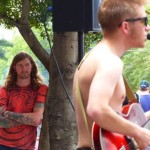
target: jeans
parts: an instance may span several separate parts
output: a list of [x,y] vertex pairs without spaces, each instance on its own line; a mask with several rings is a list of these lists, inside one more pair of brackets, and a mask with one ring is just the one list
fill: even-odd
[[20,150],[18,148],[14,148],[6,146],[0,145],[0,150]]

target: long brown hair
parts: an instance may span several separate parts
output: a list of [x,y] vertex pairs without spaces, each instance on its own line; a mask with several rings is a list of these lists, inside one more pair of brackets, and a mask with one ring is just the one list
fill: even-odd
[[26,58],[28,58],[30,61],[32,65],[31,76],[31,85],[34,90],[38,89],[41,84],[42,84],[43,80],[41,76],[39,75],[37,66],[35,62],[32,57],[28,54],[24,52],[21,52],[16,55],[15,56],[13,59],[11,64],[10,67],[8,74],[5,80],[4,87],[8,90],[10,90],[16,86],[17,76],[17,74],[14,68],[15,65],[20,61]]

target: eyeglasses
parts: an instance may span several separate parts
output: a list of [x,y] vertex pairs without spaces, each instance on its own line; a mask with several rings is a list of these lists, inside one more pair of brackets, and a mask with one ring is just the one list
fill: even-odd
[[[146,17],[142,17],[138,18],[133,18],[127,19],[124,21],[129,22],[142,21],[143,21],[144,25],[147,26],[148,24],[148,18]],[[121,26],[122,22],[118,25]]]

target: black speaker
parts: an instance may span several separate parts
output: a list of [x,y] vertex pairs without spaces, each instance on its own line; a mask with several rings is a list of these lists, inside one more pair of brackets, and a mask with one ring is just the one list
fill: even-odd
[[101,0],[53,0],[53,13],[52,11],[53,19],[53,31],[56,32],[68,32],[79,31],[86,32],[91,31],[96,32],[101,31],[101,29],[100,24],[99,24],[97,15],[98,13],[98,9],[101,2]]

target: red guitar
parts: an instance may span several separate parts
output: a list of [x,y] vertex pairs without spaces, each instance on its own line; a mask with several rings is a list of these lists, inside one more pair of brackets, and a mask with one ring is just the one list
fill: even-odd
[[[93,124],[92,135],[93,145],[95,149],[96,150],[136,150],[135,143],[132,139],[125,136],[121,134],[115,133],[110,132],[100,128],[96,123]],[[150,121],[146,119],[146,118],[142,109],[140,105],[136,103],[129,105],[123,107],[122,111],[124,118],[125,118],[145,128],[146,128],[150,129]],[[150,148],[146,148],[146,150],[150,150]]]

